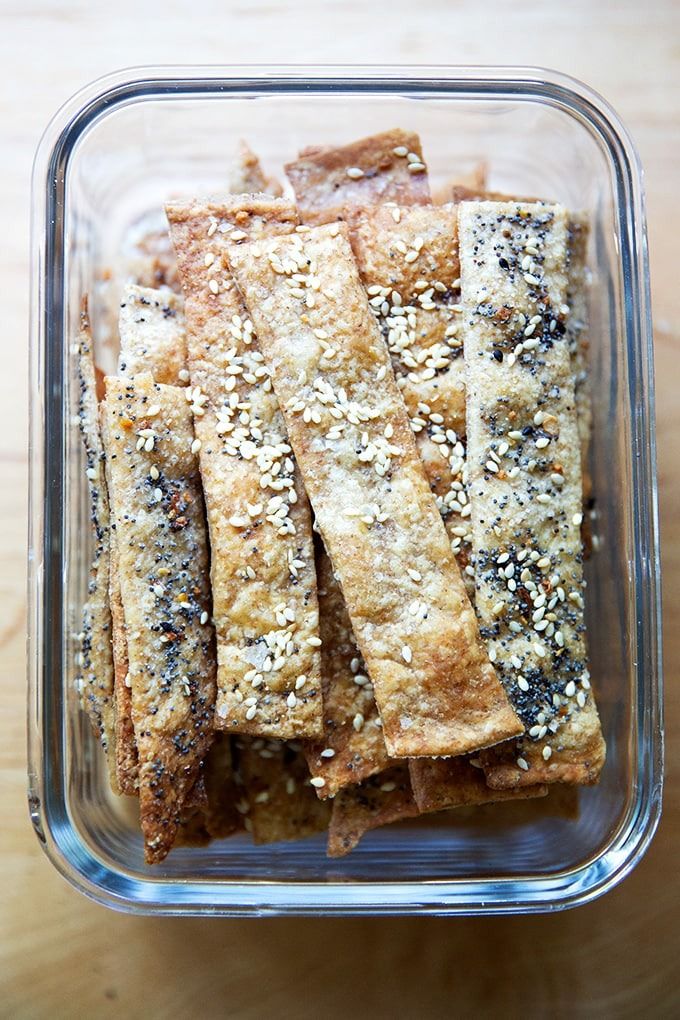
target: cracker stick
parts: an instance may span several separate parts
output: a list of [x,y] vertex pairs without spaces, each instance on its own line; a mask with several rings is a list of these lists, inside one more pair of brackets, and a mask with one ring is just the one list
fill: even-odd
[[359,786],[349,788],[340,791],[333,801],[328,838],[327,853],[330,858],[343,857],[356,847],[364,834],[378,827],[417,816],[419,812],[411,788],[407,763],[400,763],[368,779]]
[[[364,285],[392,358],[392,363],[416,436],[416,443],[461,570],[469,562],[469,507],[466,494],[465,445],[465,371],[462,344],[458,329],[459,268],[457,226],[457,211],[454,206],[404,207],[374,207],[357,213],[352,224],[351,241]],[[474,589],[468,573],[465,580]]]
[[354,637],[340,586],[334,575],[331,562],[322,544],[317,542],[316,559],[321,647],[321,670],[323,690],[323,713],[324,735],[320,741],[305,744],[304,749],[317,794],[323,799],[334,795],[345,786],[356,784],[390,765],[371,684]]
[[209,622],[208,547],[191,415],[182,389],[155,384],[149,374],[129,380],[109,376],[104,407],[108,432],[110,497],[116,528],[120,588],[126,623],[133,719],[139,762],[140,813],[147,863],[161,861],[172,845],[183,805],[199,774],[200,767],[211,741],[215,691],[214,634]]
[[474,806],[506,800],[528,799],[547,795],[548,787],[541,784],[505,790],[492,790],[487,786],[483,770],[473,765],[467,756],[458,758],[418,759],[409,761],[409,774],[414,797],[421,814],[465,806]]
[[330,805],[318,799],[312,786],[304,756],[298,744],[260,738],[253,739],[238,737],[236,741],[238,757],[238,769],[243,785],[243,796],[237,806],[244,817],[245,827],[252,833],[255,844],[262,844],[301,839],[327,829],[330,813]]
[[105,752],[112,786],[117,793],[114,731],[112,629],[108,595],[110,560],[110,516],[105,474],[104,452],[100,435],[92,336],[85,302],[81,314],[81,328],[76,347],[79,391],[78,404],[78,422],[85,450],[86,474],[89,496],[91,529],[94,540],[94,553],[89,574],[87,599],[83,609],[82,631],[77,659],[78,672],[76,685],[82,705]]
[[570,348],[574,378],[574,391],[579,439],[580,443],[584,509],[587,508],[592,492],[592,480],[588,466],[592,423],[592,410],[588,368],[588,286],[587,249],[589,233],[589,220],[585,214],[571,216],[569,223],[569,254],[566,301],[569,307],[569,312],[566,325],[566,335]]
[[284,738],[319,736],[322,721],[317,600],[310,509],[288,442],[285,425],[251,323],[226,262],[226,251],[248,239],[290,232],[297,222],[294,207],[284,200],[245,195],[229,197],[223,203],[168,207],[168,214],[185,292],[190,389],[213,552],[211,574],[218,653],[218,690],[215,725],[229,731]]
[[310,147],[301,152],[298,159],[288,164],[284,168],[293,188],[303,222],[319,224],[342,218],[353,208],[391,201],[406,205],[430,203],[426,168],[418,135],[397,129],[368,137],[341,147]]
[[481,755],[489,785],[495,788],[550,782],[594,782],[604,762],[605,749],[588,673],[584,637],[581,525],[581,471],[571,355],[565,334],[567,271],[567,218],[564,208],[542,204],[467,202],[460,206],[461,277],[467,392],[468,462],[478,617],[503,683],[527,730],[523,740]]
[[321,534],[339,578],[355,634],[375,690],[388,752],[393,757],[462,753],[522,732],[488,658],[440,517],[417,454],[407,414],[393,376],[388,354],[362,288],[344,227],[336,224],[233,249],[228,257],[256,327]]
[[120,349],[118,371],[121,376],[131,378],[140,373],[150,372],[156,382],[177,386],[184,386],[188,380],[186,369],[186,346],[183,304],[181,298],[167,290],[155,290],[128,283],[122,293],[119,322]]
[[[130,686],[127,638],[124,609],[121,597],[116,527],[115,518],[111,520],[109,540],[110,556],[109,585],[109,600],[112,628],[112,644],[114,671],[114,689],[113,693],[114,715],[115,766],[119,793],[135,796],[138,792],[138,759],[132,719],[132,703]],[[111,454],[107,419],[102,403],[101,424],[102,441],[105,454],[107,488],[111,490]]]

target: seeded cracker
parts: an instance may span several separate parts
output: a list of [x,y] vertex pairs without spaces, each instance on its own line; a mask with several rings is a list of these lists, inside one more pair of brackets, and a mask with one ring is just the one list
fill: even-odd
[[344,856],[356,847],[365,833],[376,828],[398,821],[417,816],[419,812],[410,786],[408,765],[400,763],[367,780],[359,786],[348,788],[339,792],[333,802],[328,838],[327,855],[332,858]]
[[[132,719],[132,707],[125,617],[120,588],[120,573],[115,519],[112,518],[109,537],[110,557],[109,586],[109,600],[112,628],[112,644],[114,671],[114,689],[113,693],[114,715],[115,765],[118,786],[120,794],[133,795],[138,794],[138,759]],[[105,455],[107,488],[111,490],[111,454],[107,418],[101,404],[101,435]]]
[[319,799],[309,781],[309,772],[299,745],[258,738],[240,737],[236,739],[239,772],[243,783],[243,796],[237,803],[238,810],[243,814],[245,826],[251,832],[256,845],[301,839],[327,829],[330,813],[329,804]]
[[292,231],[298,221],[293,205],[280,199],[246,195],[227,198],[223,203],[168,207],[168,213],[186,298],[188,360],[191,383],[187,392],[194,418],[213,552],[211,574],[218,648],[218,690],[215,725],[228,731],[282,738],[315,737],[321,733],[321,697],[317,598],[309,504],[288,443],[285,426],[253,328],[226,262],[227,251],[249,240]]
[[156,382],[177,386],[186,386],[186,348],[184,316],[182,299],[168,290],[157,290],[127,284],[122,294],[119,321],[120,351],[118,371],[121,376],[131,378],[140,373],[151,372]]
[[[344,226],[332,225],[232,249],[229,260],[256,327],[320,530],[343,590],[355,635],[374,685],[389,754],[395,757],[463,753],[521,732],[488,658],[440,517],[417,454],[408,418],[391,370],[389,357],[359,279]],[[421,607],[416,616],[407,608],[417,598]]]
[[318,224],[344,218],[350,209],[390,201],[406,205],[429,203],[430,199],[426,168],[418,134],[394,130],[365,138],[341,147],[311,147],[303,150],[297,160],[286,165],[285,171],[294,190],[301,218],[304,223]]
[[[465,444],[465,371],[462,341],[459,331],[459,273],[457,211],[453,206],[428,206],[405,208],[395,206],[369,208],[358,213],[352,222],[351,242],[370,303],[390,352],[393,367],[416,437],[416,444],[460,567],[464,570],[469,562],[470,536],[470,510],[466,491]],[[469,572],[464,575],[471,590],[475,590]]]
[[566,326],[567,250],[568,236],[566,211],[561,207],[542,204],[467,202],[460,206],[461,279],[467,385],[468,462],[478,616],[498,672],[526,730],[523,740],[480,755],[490,787],[501,788],[547,782],[596,782],[606,752],[590,684],[584,641],[580,452],[574,397],[573,369]]
[[108,597],[109,573],[109,537],[110,531],[109,506],[104,469],[104,456],[99,426],[92,338],[86,304],[81,311],[81,329],[77,344],[77,365],[79,389],[78,408],[78,422],[85,450],[85,467],[89,494],[91,531],[94,539],[94,553],[89,575],[87,599],[83,611],[82,633],[77,657],[78,671],[76,685],[82,704],[105,751],[112,787],[117,790],[114,743],[113,666],[111,639],[111,616]]
[[318,796],[323,799],[334,796],[343,787],[358,783],[390,765],[372,687],[354,637],[340,586],[334,575],[330,560],[322,545],[317,542],[316,557],[321,645],[321,671],[323,687],[323,711],[324,737],[318,742],[304,744],[308,764]]
[[473,806],[507,800],[527,799],[546,796],[549,790],[545,784],[505,790],[492,790],[487,786],[483,770],[471,764],[466,756],[457,758],[419,759],[408,762],[412,791],[420,813],[434,812],[464,806]]
[[172,846],[183,805],[194,784],[211,741],[215,691],[214,633],[209,621],[208,550],[202,498],[190,411],[182,389],[155,384],[149,374],[130,380],[108,377],[105,411],[109,440],[109,468],[112,515],[115,519],[121,595],[126,619],[133,720],[139,759],[140,815],[148,864],[162,860]]

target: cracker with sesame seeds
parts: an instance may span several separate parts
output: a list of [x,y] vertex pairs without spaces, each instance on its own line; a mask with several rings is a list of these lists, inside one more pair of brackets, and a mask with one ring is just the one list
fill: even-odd
[[[470,526],[466,484],[465,451],[465,372],[462,339],[459,335],[459,273],[457,210],[453,205],[401,207],[393,205],[362,209],[352,220],[350,235],[359,270],[391,357],[392,364],[416,437],[416,443],[461,570],[469,561]],[[469,589],[474,590],[470,575],[464,574]]]
[[349,787],[340,791],[333,801],[328,836],[327,853],[332,859],[344,856],[355,848],[366,833],[379,827],[417,816],[419,811],[412,792],[407,763],[398,763],[378,775],[372,776],[360,785]]
[[334,796],[340,789],[360,782],[390,765],[372,687],[354,637],[340,586],[334,575],[330,559],[321,542],[317,542],[316,561],[321,647],[321,663],[324,733],[321,740],[303,745],[317,794],[322,799]]
[[228,258],[253,319],[323,540],[340,581],[355,635],[373,684],[389,755],[396,757],[461,753],[492,744],[523,731],[491,666],[443,525],[418,456],[405,407],[391,369],[389,356],[360,280],[344,225],[333,224],[232,249]]
[[420,813],[426,813],[466,806],[474,806],[506,800],[521,800],[546,796],[548,792],[548,785],[541,784],[505,790],[492,790],[487,786],[483,769],[472,764],[467,756],[454,758],[418,759],[409,761],[409,774],[414,797]]
[[568,218],[562,206],[513,202],[464,202],[459,207],[464,342],[467,377],[468,468],[478,617],[501,680],[526,729],[522,740],[480,754],[488,783],[493,789],[546,782],[594,783],[605,760],[605,747],[589,677],[584,637],[580,444],[575,410],[573,366],[567,328]]
[[242,797],[236,806],[243,816],[245,825],[257,845],[302,839],[326,830],[331,812],[328,803],[319,799],[310,783],[309,771],[299,744],[261,738],[236,738],[238,769],[242,784]]
[[186,347],[183,302],[179,296],[167,290],[156,290],[128,283],[122,294],[119,318],[120,350],[118,368],[118,375],[129,378],[141,373],[150,372],[158,383],[180,386],[186,385]]
[[[120,587],[117,541],[115,519],[111,519],[109,539],[110,564],[109,577],[109,599],[112,628],[112,646],[114,670],[114,732],[116,776],[120,793],[135,796],[138,792],[138,762],[132,717],[131,691],[129,685],[129,668],[125,619]],[[107,418],[101,405],[101,434],[105,457],[107,488],[111,488],[111,461]]]
[[418,135],[397,129],[370,136],[339,147],[309,147],[301,152],[298,159],[286,165],[284,169],[294,190],[301,218],[304,223],[317,224],[343,219],[354,208],[391,201],[406,205],[429,203],[430,199],[426,167]]
[[292,204],[281,199],[245,195],[228,197],[222,202],[167,207],[186,298],[188,362],[191,383],[187,392],[194,418],[212,547],[211,579],[218,652],[218,690],[215,725],[226,731],[280,738],[319,737],[322,728],[318,617],[310,507],[288,441],[285,425],[253,327],[226,261],[229,249],[246,241],[293,231],[298,217]]
[[216,667],[213,629],[209,621],[208,542],[197,457],[192,451],[194,440],[191,413],[182,389],[156,384],[149,373],[130,380],[108,376],[104,406],[108,439],[111,513],[115,521],[121,595],[125,617],[135,741],[139,759],[140,815],[148,864],[162,860],[172,846],[185,800],[195,783],[212,739]]
[[105,475],[104,452],[100,430],[92,335],[85,301],[81,313],[81,326],[77,346],[78,400],[78,423],[85,452],[85,468],[89,497],[89,516],[94,545],[94,551],[89,573],[87,598],[83,608],[82,627],[78,650],[76,685],[82,705],[105,752],[111,784],[116,793],[118,788],[115,765],[114,708],[113,700],[114,680],[111,613],[108,594],[110,563],[110,510]]

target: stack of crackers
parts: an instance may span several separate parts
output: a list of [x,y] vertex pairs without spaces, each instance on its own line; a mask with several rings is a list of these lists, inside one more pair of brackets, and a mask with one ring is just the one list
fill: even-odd
[[309,148],[285,168],[293,197],[281,197],[247,148],[229,194],[217,199],[173,203],[166,208],[171,244],[155,241],[120,301],[118,372],[100,379],[85,305],[78,344],[79,404],[95,549],[78,656],[78,691],[103,746],[114,791],[138,797],[147,862],[161,862],[175,843],[202,842],[246,829],[257,843],[298,839],[327,828],[329,856],[346,855],[370,828],[420,814],[498,801],[546,796],[550,785],[596,783],[606,755],[584,647],[583,508],[590,495],[586,462],[590,425],[587,379],[587,221],[555,203],[488,193],[481,178],[451,187],[433,203],[419,136],[396,129],[339,148]]

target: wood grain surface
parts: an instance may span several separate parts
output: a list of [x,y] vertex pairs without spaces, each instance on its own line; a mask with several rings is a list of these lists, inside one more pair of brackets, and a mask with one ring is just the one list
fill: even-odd
[[[680,159],[680,4],[675,0],[561,0],[381,2],[204,0],[200,4],[122,0],[105,5],[94,0],[0,0],[0,149],[2,156],[0,271],[3,370],[0,374],[0,639],[2,678],[0,693],[0,1017],[115,1017],[401,1017],[473,1016],[670,1017],[680,1013],[680,878],[677,847],[680,834],[680,697],[677,686],[680,651],[680,475],[679,436],[680,292],[677,257],[680,216],[677,194]],[[555,67],[585,80],[606,96],[629,124],[646,169],[655,327],[659,457],[665,596],[668,758],[664,816],[649,855],[623,884],[597,903],[559,916],[492,919],[289,919],[250,921],[129,918],[92,904],[70,889],[44,858],[28,822],[25,770],[25,582],[29,180],[32,157],[41,131],[61,102],[90,80],[121,66],[159,63],[235,63],[243,62],[520,63]]]

